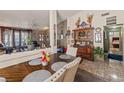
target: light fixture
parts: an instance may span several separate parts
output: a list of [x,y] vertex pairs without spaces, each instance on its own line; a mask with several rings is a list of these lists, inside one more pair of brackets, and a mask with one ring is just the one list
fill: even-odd
[[48,27],[47,26],[42,29],[47,30],[50,28]]
[[118,76],[116,74],[112,74],[111,77],[114,79],[118,79]]

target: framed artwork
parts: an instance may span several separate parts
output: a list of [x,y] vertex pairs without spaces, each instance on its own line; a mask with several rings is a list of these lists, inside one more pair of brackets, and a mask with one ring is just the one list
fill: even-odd
[[74,38],[74,33],[72,33],[72,38]]

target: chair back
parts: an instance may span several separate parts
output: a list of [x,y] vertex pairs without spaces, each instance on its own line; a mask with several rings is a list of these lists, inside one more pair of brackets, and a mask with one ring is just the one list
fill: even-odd
[[64,77],[63,82],[73,82],[78,68],[79,64],[81,60],[81,58],[79,57],[75,59],[75,60],[68,64],[63,67],[67,69],[66,70]]
[[66,70],[65,68],[62,68],[59,70],[50,77],[43,82],[63,82],[64,75]]
[[68,55],[75,56],[76,58],[77,52],[77,48],[72,47],[68,47],[66,53]]

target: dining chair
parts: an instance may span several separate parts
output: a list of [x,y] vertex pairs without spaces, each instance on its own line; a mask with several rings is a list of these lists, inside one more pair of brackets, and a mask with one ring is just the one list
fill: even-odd
[[50,77],[43,82],[63,82],[63,80],[65,73],[66,69],[64,68],[62,68],[59,70]]
[[65,74],[63,80],[63,82],[73,82],[78,68],[79,64],[81,60],[81,59],[82,58],[78,57],[73,61],[64,66],[65,70],[66,68]]
[[72,47],[68,47],[66,53],[68,55],[75,56],[76,58],[77,52],[77,48]]

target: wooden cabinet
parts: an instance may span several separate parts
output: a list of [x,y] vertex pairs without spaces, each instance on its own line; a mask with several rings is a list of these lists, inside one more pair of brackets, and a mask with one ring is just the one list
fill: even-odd
[[81,47],[77,46],[73,46],[78,48],[77,55],[78,56],[79,56],[85,59],[92,60],[93,61],[94,60],[93,49],[94,51],[93,47],[89,46],[85,46]]
[[93,62],[94,58],[93,53],[94,55],[93,50],[94,52],[93,43],[93,28],[83,28],[81,29],[77,29],[73,30],[74,32],[74,47],[77,47],[78,48],[77,55],[78,56],[79,56],[85,59],[92,60]]

